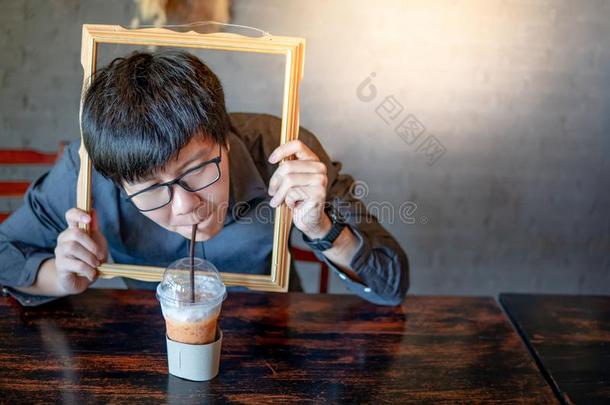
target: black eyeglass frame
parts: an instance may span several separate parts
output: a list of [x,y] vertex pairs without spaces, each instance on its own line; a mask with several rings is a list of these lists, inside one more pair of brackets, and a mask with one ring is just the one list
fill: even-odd
[[[153,185],[130,195],[127,195],[126,200],[131,202],[140,212],[147,212],[156,210],[164,207],[170,204],[173,199],[173,188],[172,186],[176,184],[188,192],[195,192],[200,191],[216,183],[221,177],[220,163],[222,159],[222,145],[219,145],[219,156],[204,162],[190,169],[173,180],[163,183]],[[157,189],[162,187],[167,187],[169,191],[169,198],[168,202],[158,207],[150,209],[141,209],[131,200],[135,197],[146,192]],[[182,179],[191,173],[201,169],[211,164],[216,164],[218,175],[216,179],[210,183],[200,188],[192,189],[186,184],[182,183]]]

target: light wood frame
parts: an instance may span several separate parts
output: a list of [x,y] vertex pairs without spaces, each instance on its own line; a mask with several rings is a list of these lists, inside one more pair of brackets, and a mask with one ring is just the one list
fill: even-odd
[[[250,37],[228,33],[201,34],[194,32],[178,32],[162,28],[128,29],[114,25],[88,25],[83,25],[82,38],[81,61],[84,70],[83,95],[96,68],[98,44],[114,44],[164,46],[284,55],[285,63],[281,134],[281,144],[298,138],[299,120],[299,87],[303,72],[305,42],[304,38],[265,35],[261,37]],[[273,248],[271,269],[269,275],[256,275],[237,273],[221,272],[222,278],[227,286],[244,286],[254,290],[269,291],[287,291],[289,278],[290,260],[288,245],[291,223],[291,214],[287,206],[283,204],[275,209]],[[114,263],[101,265],[98,269],[101,278],[110,278],[121,276],[146,281],[161,281],[164,267],[143,266]],[[92,164],[82,141],[79,152],[80,158],[80,168],[77,189],[77,207],[88,212],[91,210],[91,180]],[[80,228],[89,232],[89,224],[79,224]],[[82,117],[83,96],[81,96],[80,113]]]

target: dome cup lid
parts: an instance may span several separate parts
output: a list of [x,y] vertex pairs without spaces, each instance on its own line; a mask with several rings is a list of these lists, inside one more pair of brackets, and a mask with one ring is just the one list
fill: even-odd
[[223,282],[218,269],[209,261],[199,258],[194,258],[194,275],[195,301],[191,303],[190,268],[190,257],[185,257],[175,261],[168,266],[164,272],[162,280],[157,287],[157,298],[161,301],[182,306],[197,305],[215,305],[221,303],[226,297],[226,287]]

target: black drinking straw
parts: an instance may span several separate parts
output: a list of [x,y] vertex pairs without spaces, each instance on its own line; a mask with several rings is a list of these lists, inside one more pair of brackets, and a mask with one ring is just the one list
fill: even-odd
[[195,299],[194,276],[194,250],[196,234],[197,224],[194,224],[192,227],[191,239],[190,250],[190,285],[191,299],[191,303],[195,303]]

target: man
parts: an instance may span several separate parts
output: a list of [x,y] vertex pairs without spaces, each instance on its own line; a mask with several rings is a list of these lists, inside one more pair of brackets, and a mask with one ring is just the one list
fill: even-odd
[[[84,97],[82,124],[84,144],[94,165],[92,177],[93,216],[75,208],[80,141],[72,143],[52,170],[32,184],[25,198],[25,204],[0,225],[0,283],[24,304],[37,305],[56,297],[83,292],[97,277],[97,267],[111,257],[118,263],[165,266],[186,254],[192,227],[196,223],[196,253],[215,263],[221,271],[259,274],[268,273],[272,250],[273,228],[269,208],[285,203],[293,212],[293,228],[344,281],[352,291],[375,303],[395,305],[402,301],[408,287],[408,265],[406,256],[397,243],[349,192],[354,180],[339,173],[340,164],[331,161],[314,136],[301,128],[299,140],[279,146],[280,120],[271,116],[251,114],[227,114],[221,84],[215,74],[197,58],[186,53],[173,52],[139,53],[117,59],[96,74]],[[124,280],[132,288],[154,288],[156,284]],[[78,228],[79,223],[92,223],[91,236]],[[291,289],[298,289],[298,279],[294,273],[291,278]]]

